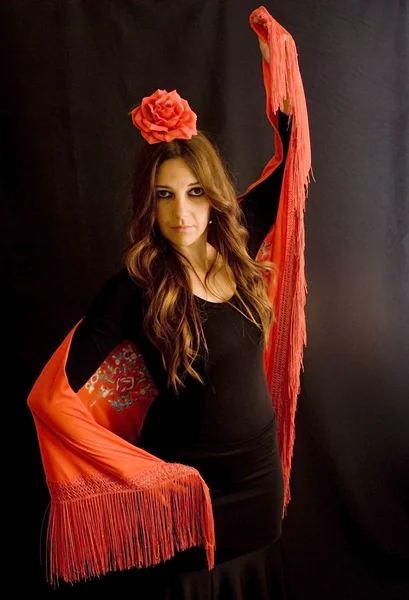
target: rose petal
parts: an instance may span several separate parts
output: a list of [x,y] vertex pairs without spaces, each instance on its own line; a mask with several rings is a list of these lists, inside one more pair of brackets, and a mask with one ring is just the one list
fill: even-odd
[[143,120],[143,125],[145,130],[152,131],[167,131],[168,128],[166,126],[160,125],[157,124],[147,120]]
[[158,141],[156,137],[150,133],[142,130],[141,133],[141,134],[146,141],[150,144],[158,143]]
[[175,113],[173,105],[172,107],[165,108],[165,109],[161,111],[160,116],[161,119],[169,120],[175,117]]
[[168,97],[172,99],[172,101],[176,103],[177,102],[181,101],[182,99],[181,97],[175,89],[168,93]]
[[191,114],[196,116],[197,117],[196,113],[193,112],[191,108],[187,101],[183,99],[182,98],[182,103],[184,110],[187,114]]
[[195,132],[195,135],[197,133],[196,129],[196,125],[197,119],[196,115],[189,114],[185,114],[183,119],[180,120],[180,126],[190,129]]
[[169,142],[173,140],[172,134],[170,132],[167,132],[163,133],[159,133],[155,135],[157,135],[157,139],[162,142]]
[[179,115],[178,117],[176,114],[176,116],[170,119],[168,119],[167,124],[168,129],[171,130],[175,128],[178,124],[180,121]]
[[155,124],[164,126],[167,129],[172,129],[177,125],[180,120],[178,116],[174,116],[176,117],[166,119],[160,118],[155,119]]
[[163,97],[168,95],[168,92],[165,90],[158,89],[156,92],[149,97],[148,97],[150,101],[154,102],[159,99]]
[[150,104],[151,103],[142,101],[141,107],[141,111],[144,118],[149,119],[151,118],[152,113],[152,109]]
[[134,125],[139,129],[143,130],[147,130],[147,124],[151,123],[150,122],[149,120],[145,120],[142,115],[141,110],[136,116],[135,120],[134,121]]
[[142,116],[140,107],[138,107],[132,111],[131,115],[133,124],[138,128],[141,127],[143,118]]
[[192,136],[195,132],[190,128],[184,127],[182,126],[177,129],[173,130],[172,133],[173,139],[191,139]]
[[165,107],[157,108],[156,109],[153,113],[152,112],[154,119],[165,119],[165,120],[173,118],[175,115],[175,113],[173,109],[173,106],[169,107]]
[[175,103],[174,106],[174,112],[179,118],[183,115],[184,111],[184,108],[182,104],[180,103]]
[[166,105],[168,101],[167,95],[166,97],[162,97],[154,102],[154,106],[156,110]]

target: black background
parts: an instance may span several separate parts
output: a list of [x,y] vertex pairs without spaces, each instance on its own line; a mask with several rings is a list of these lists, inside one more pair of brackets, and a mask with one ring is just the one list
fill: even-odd
[[[213,137],[229,164],[240,193],[256,178],[272,153],[272,135],[266,118],[259,49],[247,18],[258,3],[248,0],[92,0],[18,1],[0,3],[1,79],[1,174],[3,263],[5,283],[3,401],[4,460],[3,497],[8,564],[2,575],[17,589],[48,595],[49,591],[40,561],[40,531],[48,500],[33,423],[26,404],[27,395],[46,360],[86,309],[95,292],[119,266],[126,241],[127,189],[135,152],[142,141],[128,119],[128,111],[156,89],[177,89],[199,115],[199,126]],[[283,527],[293,599],[403,599],[409,597],[409,292],[408,87],[409,3],[405,0],[279,0],[263,3],[296,40],[309,111],[315,182],[311,183],[306,214],[306,268],[309,290],[307,302],[308,343],[297,415],[297,433],[292,479],[292,498]]]

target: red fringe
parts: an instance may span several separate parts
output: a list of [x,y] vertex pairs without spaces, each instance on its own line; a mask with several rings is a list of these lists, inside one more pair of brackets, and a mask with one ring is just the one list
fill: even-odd
[[209,569],[213,568],[215,542],[211,501],[207,486],[194,469],[178,464],[161,464],[137,474],[134,480],[116,481],[102,475],[81,477],[65,482],[48,482],[52,499],[47,541],[49,558],[48,577],[50,583],[56,585],[60,579],[67,582],[74,582],[105,574],[109,571],[152,566],[169,559],[177,552],[196,546],[204,546]]
[[[279,425],[278,430],[278,439],[284,478],[284,514],[291,498],[290,487],[290,477],[295,435],[295,415],[300,386],[300,373],[303,368],[303,349],[307,342],[305,312],[307,288],[304,262],[305,240],[304,221],[305,201],[310,180],[311,155],[308,116],[302,80],[299,69],[296,45],[291,35],[272,17],[263,6],[251,13],[250,24],[257,35],[269,44],[270,62],[263,61],[263,72],[267,98],[267,114],[273,125],[276,111],[284,109],[284,99],[288,100],[288,108],[292,122],[292,130],[283,181],[280,204],[285,210],[275,228],[281,227],[281,263],[276,265],[279,269],[279,289],[274,291],[276,322],[272,329],[269,348],[265,356],[266,372]],[[265,239],[262,260],[273,260],[275,229]],[[266,248],[271,250],[266,256]]]

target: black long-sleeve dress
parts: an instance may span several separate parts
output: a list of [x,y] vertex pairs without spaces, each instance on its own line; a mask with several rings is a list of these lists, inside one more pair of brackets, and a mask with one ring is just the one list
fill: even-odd
[[[199,360],[195,365],[205,380],[205,386],[188,376],[184,388],[178,395],[168,388],[166,375],[159,352],[148,340],[142,329],[143,294],[124,268],[110,279],[95,299],[74,335],[66,365],[66,371],[71,387],[76,391],[86,383],[104,360],[125,339],[134,342],[142,354],[158,393],[146,416],[138,444],[150,453],[166,461],[190,465],[198,470],[210,489],[215,523],[216,545],[215,569],[208,572],[203,549],[196,548],[180,553],[167,562],[151,568],[111,573],[98,580],[77,584],[71,588],[74,593],[113,592],[117,594],[133,593],[138,600],[280,600],[286,597],[280,540],[283,502],[283,486],[281,466],[277,444],[275,416],[264,373],[262,333],[239,313],[229,302],[215,303],[195,297],[203,315],[203,327],[209,351],[209,359],[206,365]],[[276,218],[285,160],[276,171],[249,193],[241,202],[250,234],[249,251],[253,258]],[[280,115],[279,127],[286,154],[289,137],[286,115]],[[62,586],[61,593],[70,589],[66,586]]]

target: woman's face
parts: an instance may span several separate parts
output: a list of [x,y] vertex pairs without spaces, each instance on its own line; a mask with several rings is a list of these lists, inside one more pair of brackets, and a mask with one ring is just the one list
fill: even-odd
[[181,157],[164,161],[159,168],[155,187],[156,203],[156,221],[162,235],[176,246],[188,247],[198,243],[206,243],[209,218],[211,205],[200,184],[186,162]]

